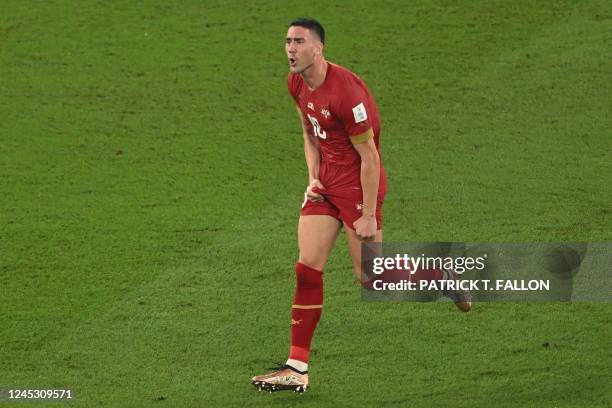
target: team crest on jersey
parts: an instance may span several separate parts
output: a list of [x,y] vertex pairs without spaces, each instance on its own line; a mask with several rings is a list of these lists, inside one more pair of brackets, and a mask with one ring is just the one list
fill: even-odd
[[314,111],[314,106],[312,102],[308,102],[307,107],[309,109]]
[[326,108],[324,108],[321,110],[321,114],[325,117],[323,118],[328,119],[331,115],[330,111]]

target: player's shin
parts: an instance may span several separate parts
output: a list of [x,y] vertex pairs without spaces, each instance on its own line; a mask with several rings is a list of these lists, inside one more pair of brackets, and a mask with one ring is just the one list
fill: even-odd
[[298,262],[296,266],[296,272],[297,282],[294,303],[292,307],[291,346],[289,357],[287,364],[300,371],[307,371],[307,366],[312,338],[318,322],[321,316],[323,300],[323,287],[322,272]]

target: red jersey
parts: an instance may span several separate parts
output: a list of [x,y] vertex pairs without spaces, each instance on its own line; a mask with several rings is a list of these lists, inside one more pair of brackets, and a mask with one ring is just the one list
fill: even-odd
[[[361,164],[360,156],[353,146],[350,138],[364,133],[372,127],[374,135],[374,141],[380,157],[380,116],[373,97],[366,85],[357,75],[342,67],[329,62],[324,82],[312,92],[299,74],[288,74],[288,85],[289,91],[303,115],[307,129],[310,128],[312,134],[318,137],[321,154],[321,164],[318,178],[325,187],[325,194],[342,194],[348,191],[361,190],[360,170]],[[386,178],[381,158],[379,193],[386,193]]]

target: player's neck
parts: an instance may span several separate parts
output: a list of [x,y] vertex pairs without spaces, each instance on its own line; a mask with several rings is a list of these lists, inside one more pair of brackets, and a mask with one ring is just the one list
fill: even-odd
[[310,90],[312,91],[322,85],[325,80],[327,72],[328,63],[323,57],[320,61],[316,61],[310,68],[304,71],[301,75]]

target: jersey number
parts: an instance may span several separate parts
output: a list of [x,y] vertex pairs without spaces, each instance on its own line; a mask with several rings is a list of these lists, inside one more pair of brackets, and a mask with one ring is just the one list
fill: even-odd
[[317,119],[314,117],[307,114],[307,116],[312,125],[315,132],[316,133],[314,134],[322,139],[326,139],[326,131],[322,129]]

